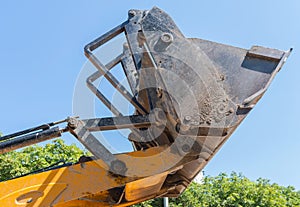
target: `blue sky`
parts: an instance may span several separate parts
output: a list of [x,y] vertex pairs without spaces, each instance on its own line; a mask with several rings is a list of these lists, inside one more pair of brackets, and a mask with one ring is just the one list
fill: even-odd
[[17,1],[13,0],[0,2],[0,93],[1,97],[0,114],[0,130],[6,134],[43,123],[62,119],[72,114],[72,101],[74,86],[78,75],[86,60],[83,54],[83,46],[105,32],[127,19],[127,10],[132,8],[143,9],[149,9],[156,5],[170,14],[184,34],[188,37],[197,37],[249,49],[253,45],[259,45],[286,50],[294,46],[294,51],[283,68],[277,76],[266,94],[215,157],[204,170],[206,175],[216,175],[221,172],[241,172],[252,180],[261,177],[268,178],[282,185],[295,185],[300,191],[300,137],[299,133],[300,101],[299,93],[300,85],[300,57],[298,51],[300,47],[300,2],[296,0],[266,0],[240,1],[236,0],[220,1],[157,1],[141,0],[119,1],[100,1],[92,0],[86,1],[56,0],[44,2],[31,0],[25,1]]

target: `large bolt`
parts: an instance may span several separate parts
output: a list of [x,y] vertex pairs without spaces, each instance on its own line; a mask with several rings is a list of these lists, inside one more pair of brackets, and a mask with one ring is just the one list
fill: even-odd
[[154,48],[156,51],[161,52],[166,50],[168,46],[172,43],[174,39],[172,34],[170,33],[163,33],[158,40]]
[[184,120],[188,122],[191,121],[192,117],[188,115],[184,117]]
[[73,129],[75,129],[76,128],[78,124],[78,120],[74,118],[70,118],[68,121],[68,126]]
[[136,11],[133,10],[129,10],[128,13],[128,17],[131,18],[135,16],[136,15]]
[[160,38],[162,42],[169,44],[171,44],[173,41],[173,35],[169,33],[164,33],[160,36],[162,37]]
[[122,161],[118,160],[115,160],[111,162],[111,165],[110,170],[112,173],[124,176],[127,170],[126,164]]

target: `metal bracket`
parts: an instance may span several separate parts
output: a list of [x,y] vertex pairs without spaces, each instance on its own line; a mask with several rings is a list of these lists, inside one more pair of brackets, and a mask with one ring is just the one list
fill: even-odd
[[133,105],[140,114],[146,114],[147,112],[145,108],[139,103],[135,97],[131,95],[129,91],[117,80],[109,70],[120,62],[122,58],[122,55],[119,56],[106,66],[93,54],[93,51],[101,46],[118,35],[125,31],[125,25],[129,23],[126,20],[125,22],[116,27],[87,45],[86,45],[84,49],[86,57],[90,60],[93,65],[98,69],[98,73],[95,73],[88,78],[87,81],[88,86],[92,91],[114,114],[121,115],[121,114],[110,102],[92,83],[94,81],[102,76],[104,76],[112,85],[115,88]]
[[96,159],[100,159],[109,167],[110,171],[116,174],[123,175],[126,171],[126,164],[121,161],[117,160],[115,156],[90,132],[100,131],[120,129],[130,128],[134,129],[139,128],[146,128],[153,124],[157,123],[148,115],[134,115],[132,116],[125,116],[115,117],[99,118],[82,120],[72,119],[69,120],[68,125],[70,132],[94,155]]

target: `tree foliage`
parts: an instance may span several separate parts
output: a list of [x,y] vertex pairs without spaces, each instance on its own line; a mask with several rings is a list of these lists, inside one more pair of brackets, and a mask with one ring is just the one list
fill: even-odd
[[87,152],[80,150],[76,145],[66,145],[62,139],[58,139],[44,146],[35,145],[22,149],[24,150],[10,152],[0,155],[0,181],[10,179],[14,177],[23,175],[27,173],[39,170],[50,166],[56,163],[71,162],[77,162],[80,157]]
[[[215,177],[205,177],[202,184],[200,184],[193,182],[185,192],[178,198],[174,198],[170,199],[170,207],[244,207],[293,207],[300,206],[300,191],[296,192],[294,187],[284,187],[277,184],[271,184],[269,180],[260,178],[253,182],[241,174],[233,173],[229,176],[223,173]],[[162,199],[154,199],[134,206],[137,207],[157,207],[162,206]]]

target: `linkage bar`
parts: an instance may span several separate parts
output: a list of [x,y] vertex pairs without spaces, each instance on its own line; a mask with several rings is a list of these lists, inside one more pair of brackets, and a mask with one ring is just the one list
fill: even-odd
[[44,141],[55,138],[60,137],[62,132],[64,132],[67,130],[62,130],[58,128],[60,127],[54,127],[54,128],[26,135],[9,140],[5,141],[0,143],[0,154],[2,154],[24,147],[38,143]]

